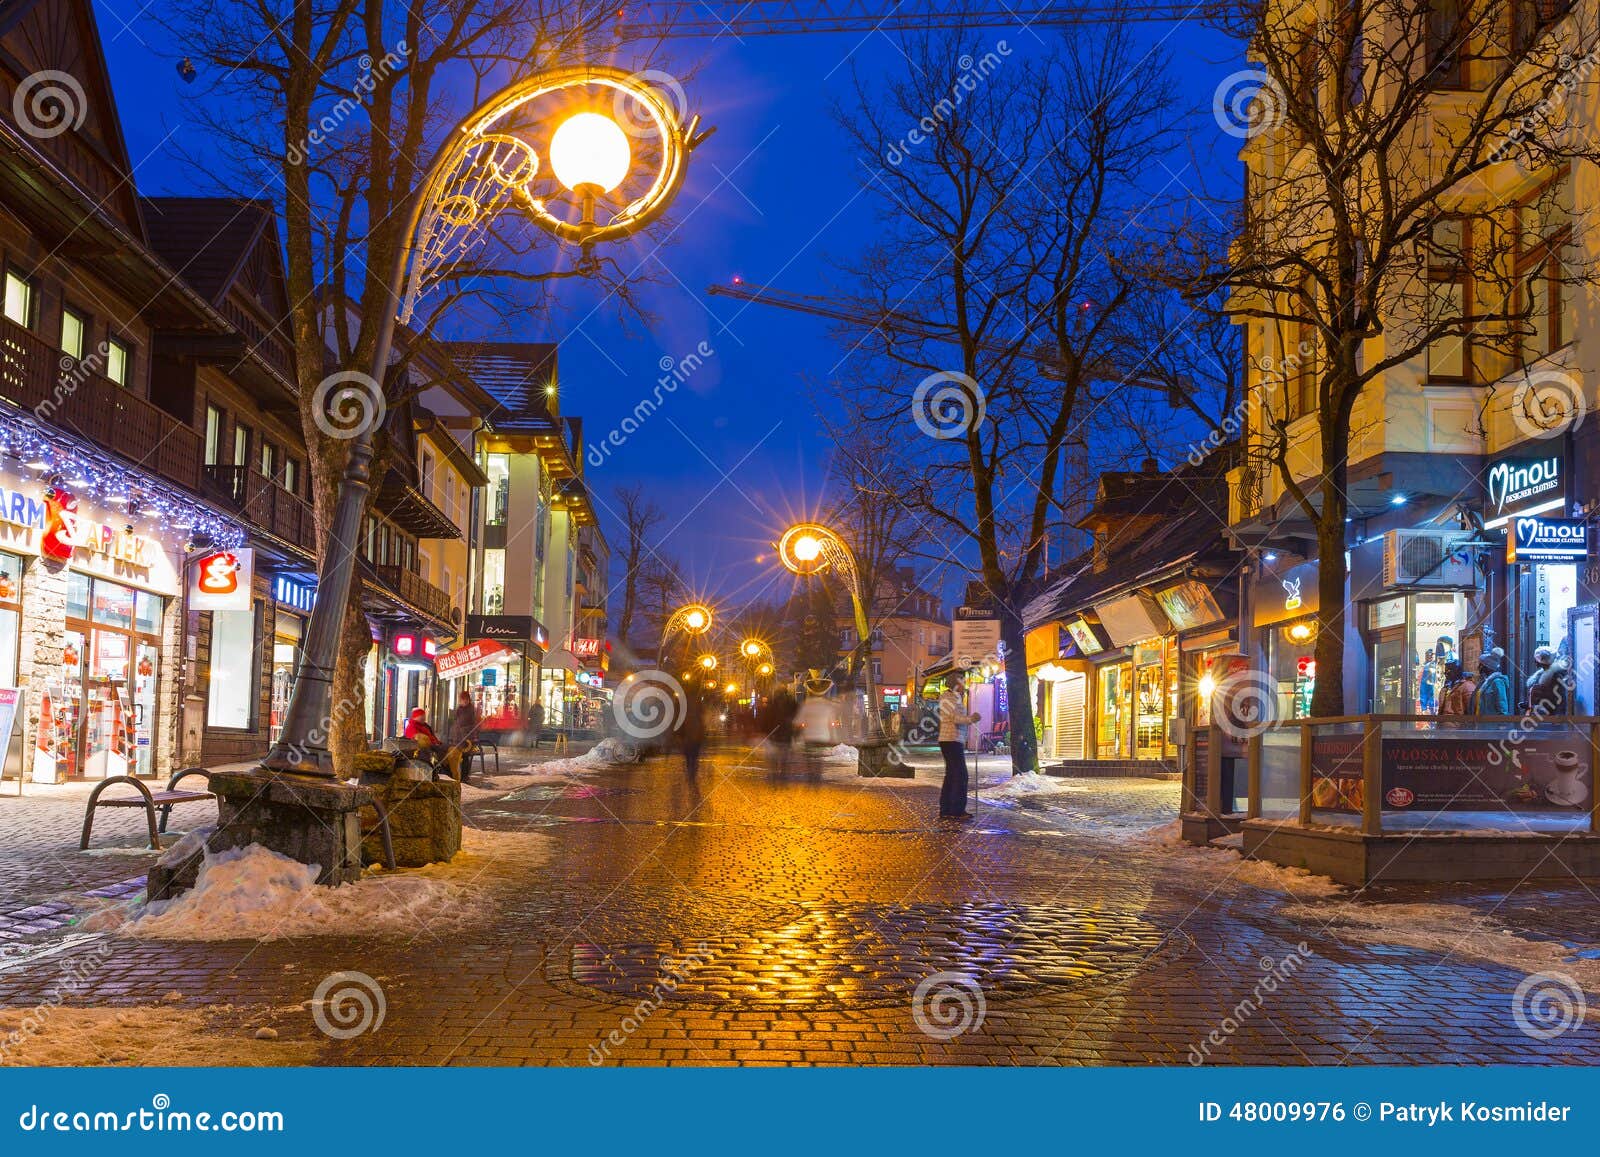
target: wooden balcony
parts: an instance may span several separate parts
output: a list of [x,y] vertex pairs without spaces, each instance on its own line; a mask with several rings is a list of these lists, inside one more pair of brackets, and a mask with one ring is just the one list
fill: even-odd
[[402,599],[431,617],[446,623],[452,622],[452,601],[449,594],[415,573],[395,565],[380,565],[373,568],[379,580]]
[[40,421],[75,434],[145,469],[191,490],[198,490],[201,482],[201,438],[196,431],[152,403],[95,372],[96,358],[74,361],[42,339],[8,319],[0,318],[0,395],[33,412]]
[[313,509],[310,504],[290,492],[275,481],[247,467],[237,466],[207,465],[205,469],[208,491],[224,503],[232,506],[252,526],[298,548],[315,557],[317,536]]

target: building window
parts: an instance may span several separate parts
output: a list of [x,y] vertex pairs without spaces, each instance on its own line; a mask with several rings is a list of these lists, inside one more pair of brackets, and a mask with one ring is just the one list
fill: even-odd
[[1567,304],[1565,252],[1572,239],[1573,206],[1571,173],[1564,173],[1518,207],[1517,283],[1520,290],[1515,312],[1520,321],[1520,347],[1525,363],[1546,356],[1566,343],[1568,336],[1564,322]]
[[256,614],[253,610],[211,611],[211,633],[207,721],[209,727],[242,730],[253,730],[258,677],[256,666]]
[[1520,55],[1528,51],[1548,27],[1571,11],[1573,0],[1513,0],[1508,6],[1512,25],[1511,32],[1513,53]]
[[220,463],[220,448],[224,418],[223,412],[216,406],[207,404],[206,415],[204,450],[204,460],[206,465],[213,466]]
[[434,493],[434,479],[435,467],[433,455],[428,449],[424,448],[420,451],[419,463],[420,487],[423,495],[431,501]]
[[249,427],[242,424],[236,424],[234,430],[233,462],[234,466],[247,466],[249,461],[249,450],[251,438],[251,431]]
[[1430,3],[1426,45],[1428,74],[1434,86],[1439,88],[1458,89],[1466,86],[1467,75],[1466,62],[1470,29],[1463,17],[1461,0],[1434,0]]
[[[1470,241],[1469,224],[1463,217],[1445,217],[1434,223],[1430,237],[1427,260],[1429,289],[1425,326],[1432,328],[1467,318],[1472,296],[1468,257]],[[1471,345],[1468,335],[1460,333],[1439,337],[1428,348],[1428,376],[1430,380],[1459,382],[1468,380],[1471,372]]]
[[509,458],[504,454],[488,454],[485,460],[485,472],[489,482],[485,513],[485,525],[490,526],[502,526],[506,523],[510,489]]
[[276,477],[276,447],[271,443],[263,439],[260,445],[260,471],[263,476],[270,479]]
[[60,347],[63,353],[75,360],[82,360],[87,324],[86,318],[70,309],[63,308],[61,324]]
[[29,326],[32,313],[32,286],[27,280],[9,271],[5,274],[4,295],[4,314],[7,319],[23,327]]
[[487,615],[498,615],[504,613],[505,603],[504,583],[505,579],[505,551],[496,549],[484,551],[484,571],[483,578],[484,586],[483,613]]
[[128,383],[128,377],[130,358],[128,345],[114,338],[108,338],[107,343],[106,377],[118,385],[125,387]]
[[289,492],[298,495],[299,465],[296,459],[286,458],[283,469],[283,485]]

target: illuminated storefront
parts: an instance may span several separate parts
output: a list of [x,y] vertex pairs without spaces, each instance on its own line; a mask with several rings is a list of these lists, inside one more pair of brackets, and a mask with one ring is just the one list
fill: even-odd
[[91,503],[59,479],[52,483],[0,473],[0,685],[23,688],[27,716],[38,720],[26,734],[28,774],[39,783],[127,774],[154,776],[170,771],[170,747],[175,729],[176,697],[170,669],[177,650],[186,532],[162,532],[155,519]]

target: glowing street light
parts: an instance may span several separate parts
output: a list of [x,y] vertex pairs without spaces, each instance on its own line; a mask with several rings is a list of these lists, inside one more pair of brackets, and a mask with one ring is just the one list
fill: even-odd
[[[457,268],[464,251],[490,233],[497,217],[510,212],[559,239],[580,246],[579,271],[595,269],[594,245],[624,239],[661,217],[683,185],[689,155],[705,138],[697,116],[681,118],[671,97],[647,81],[650,75],[605,65],[580,64],[534,72],[498,90],[447,135],[416,186],[397,205],[402,225],[388,267],[379,271],[378,288],[362,305],[380,316],[366,373],[352,370],[335,377],[346,385],[326,394],[337,408],[363,398],[381,413],[383,383],[389,375],[396,324],[411,321],[417,302]],[[323,556],[317,595],[279,737],[260,766],[270,776],[290,774],[332,779],[336,775],[327,742],[327,720],[333,716],[333,678],[342,625],[354,583],[356,550],[370,493],[377,422],[365,421],[351,436]],[[619,190],[635,166],[625,132],[599,112],[576,113],[559,124],[543,147],[556,180],[581,202],[581,219],[573,222],[569,209],[551,205],[548,184],[541,188],[539,143],[525,126],[539,120],[535,102],[579,95],[625,103],[647,123],[653,146],[634,189],[604,222],[594,216],[596,197]],[[342,438],[349,426],[337,423]]]
[[719,661],[716,655],[708,653],[700,655],[697,661],[698,664],[703,670],[708,672],[713,671],[719,666]]
[[884,732],[871,663],[871,631],[866,609],[868,599],[862,588],[860,569],[851,548],[839,534],[821,524],[803,523],[788,527],[777,545],[779,556],[785,567],[795,574],[805,576],[818,574],[830,568],[842,578],[851,596],[858,639],[857,667],[865,690],[867,702],[866,739],[872,744],[887,744],[887,736]]

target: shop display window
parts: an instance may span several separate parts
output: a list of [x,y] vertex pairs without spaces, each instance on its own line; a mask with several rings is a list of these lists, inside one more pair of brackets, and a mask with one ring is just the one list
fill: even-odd
[[0,552],[0,686],[16,687],[20,639],[22,558]]
[[119,774],[154,775],[156,730],[161,672],[160,632],[165,606],[163,598],[104,580],[69,572],[67,578],[67,620],[58,678],[46,681],[51,700],[50,723],[58,772],[67,777],[101,778]]
[[1118,758],[1128,755],[1127,738],[1130,720],[1132,692],[1132,665],[1123,663],[1102,665],[1096,669],[1097,689],[1096,751],[1099,758]]
[[249,730],[253,727],[257,689],[256,669],[253,660],[255,652],[255,614],[253,610],[212,611],[207,716],[207,725],[214,728]]

